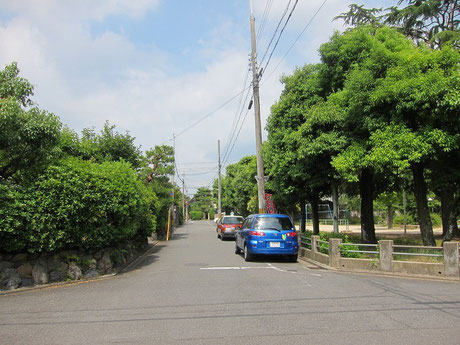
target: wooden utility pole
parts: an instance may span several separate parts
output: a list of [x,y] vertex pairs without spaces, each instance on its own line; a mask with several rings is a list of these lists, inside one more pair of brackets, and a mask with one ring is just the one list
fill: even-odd
[[222,210],[221,191],[221,166],[220,147],[220,140],[218,140],[218,219],[221,219],[222,215]]
[[183,213],[182,211],[184,221],[186,221],[186,217],[185,200],[185,174],[183,174],[182,185],[182,205]]
[[173,213],[171,218],[171,212],[173,211],[174,203],[174,188],[175,164],[175,136],[173,133],[173,162],[172,183],[172,190],[171,194],[172,200],[172,204],[169,208],[168,215],[168,225],[167,230],[166,241],[170,241],[169,240],[170,231],[172,227],[171,221],[174,225],[175,221],[175,213]]
[[253,12],[252,0],[250,0],[250,11],[251,47],[252,45],[251,60],[251,67],[253,75],[253,93],[255,117],[256,154],[257,160],[257,175],[256,177],[258,189],[258,203],[259,213],[266,213],[265,196],[265,185],[263,159],[261,150],[262,144],[262,137],[260,113],[259,83],[259,75],[257,67],[255,25],[255,20]]

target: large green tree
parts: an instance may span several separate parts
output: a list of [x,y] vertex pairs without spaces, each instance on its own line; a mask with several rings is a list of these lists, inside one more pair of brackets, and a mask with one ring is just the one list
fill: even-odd
[[333,170],[330,164],[331,151],[336,150],[337,146],[331,146],[325,137],[318,138],[317,128],[328,125],[328,121],[334,121],[335,112],[322,112],[319,105],[324,102],[328,89],[324,87],[321,71],[323,67],[320,63],[316,65],[307,65],[302,68],[297,68],[292,75],[283,77],[282,81],[285,86],[278,102],[273,105],[267,123],[268,138],[264,155],[270,178],[268,186],[275,191],[275,201],[287,208],[288,205],[299,204],[301,211],[301,230],[305,230],[305,214],[304,209],[307,201],[311,204],[313,213],[313,230],[315,234],[319,233],[318,205],[321,197],[325,195],[330,195],[330,186],[335,185],[333,179]]

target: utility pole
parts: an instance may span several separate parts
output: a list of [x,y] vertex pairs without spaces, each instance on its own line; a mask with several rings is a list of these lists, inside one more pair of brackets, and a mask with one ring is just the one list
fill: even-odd
[[[171,194],[172,200],[172,204],[169,208],[168,215],[168,224],[167,228],[166,241],[169,241],[170,229],[172,228],[171,219],[171,214],[173,209],[174,201],[174,186],[175,166],[175,136],[173,133],[173,163],[172,182],[172,190]],[[172,217],[172,221],[174,224],[175,218],[175,213],[173,213]]]
[[255,19],[253,12],[252,0],[250,0],[250,13],[251,45],[252,49],[251,54],[251,67],[253,75],[253,97],[254,101],[255,123],[256,148],[257,166],[257,172],[258,202],[259,213],[266,213],[265,198],[265,185],[263,159],[261,151],[262,141],[262,137],[260,113],[259,83],[259,75],[257,66],[256,53]]
[[221,219],[222,215],[222,209],[221,190],[221,173],[220,146],[220,140],[218,140],[218,219]]
[[407,220],[406,209],[407,205],[406,192],[404,186],[403,189],[403,206],[404,224],[404,234],[408,233],[407,232]]
[[182,207],[183,213],[182,211],[184,221],[186,221],[186,217],[185,202],[185,174],[183,174],[182,185]]

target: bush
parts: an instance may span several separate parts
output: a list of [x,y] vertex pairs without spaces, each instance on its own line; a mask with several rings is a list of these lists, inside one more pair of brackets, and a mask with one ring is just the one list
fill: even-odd
[[[319,236],[321,241],[329,242],[329,238],[340,238],[342,239],[342,243],[355,243],[349,238],[351,237],[347,234],[341,233],[338,234],[326,232],[320,232]],[[345,250],[341,250],[341,257],[357,258],[361,257],[360,253],[352,253],[348,252]],[[328,253],[327,249],[328,245],[322,244],[320,244],[320,252],[326,254]],[[359,246],[347,246],[346,249],[351,250],[359,250]],[[313,231],[308,230],[304,233],[306,237],[310,237],[313,235]]]
[[203,213],[200,211],[191,211],[190,214],[191,219],[194,220],[201,220],[203,217]]
[[23,222],[10,226],[10,237],[16,239],[0,243],[0,249],[7,251],[25,249],[30,252],[52,251],[66,249],[97,249],[114,245],[127,240],[145,238],[152,233],[155,226],[155,217],[157,206],[157,199],[154,192],[145,188],[138,179],[135,171],[126,162],[108,162],[97,164],[75,158],[62,160],[58,165],[53,165],[17,198],[23,205]]
[[440,227],[442,224],[442,219],[440,215],[435,213],[431,213],[430,215],[433,227]]
[[[395,216],[393,220],[393,224],[396,225],[403,225],[404,223],[404,215],[400,214],[400,215]],[[413,218],[410,214],[406,214],[406,220],[407,224],[415,224],[415,222]]]
[[0,184],[0,250],[9,251],[13,252],[23,250],[26,246],[27,241],[25,235],[26,209],[24,202],[24,194],[21,189],[5,183],[6,184]]

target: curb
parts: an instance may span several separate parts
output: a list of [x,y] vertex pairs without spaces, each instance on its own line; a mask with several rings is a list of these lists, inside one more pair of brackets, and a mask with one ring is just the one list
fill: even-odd
[[118,270],[118,272],[114,273],[114,275],[118,275],[122,274],[131,269],[135,267],[149,255],[153,252],[155,248],[160,242],[161,241],[154,241],[150,248],[148,249],[141,255],[134,260]]
[[141,255],[131,262],[122,267],[115,272],[108,274],[102,275],[98,277],[93,278],[76,280],[70,281],[56,282],[47,284],[30,286],[26,287],[22,287],[17,289],[0,291],[0,296],[26,292],[37,290],[43,290],[48,289],[68,286],[73,285],[82,284],[108,279],[119,275],[138,265],[140,262],[153,252],[154,248],[161,242],[159,241],[154,241],[152,245]]

